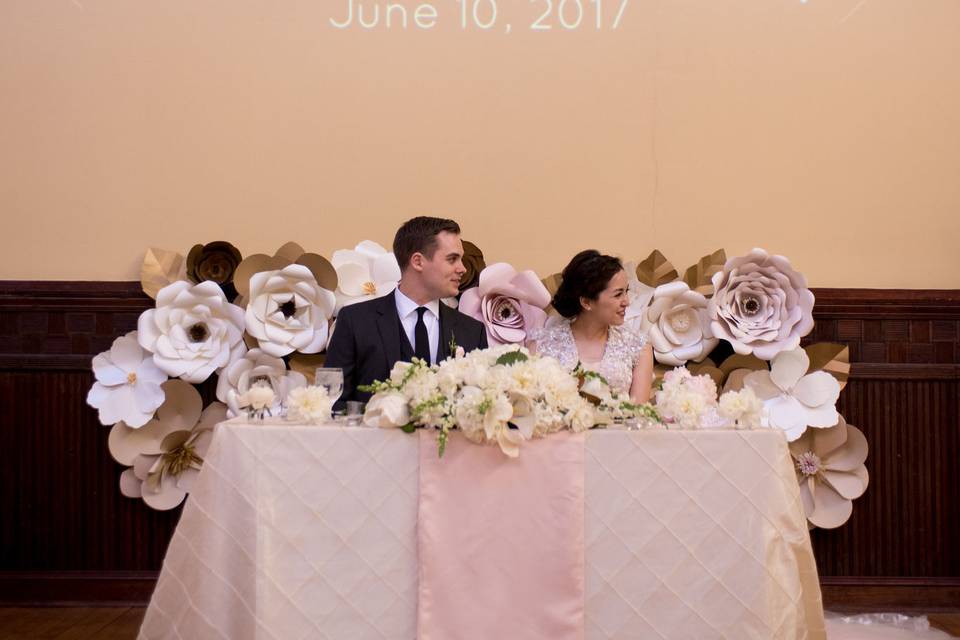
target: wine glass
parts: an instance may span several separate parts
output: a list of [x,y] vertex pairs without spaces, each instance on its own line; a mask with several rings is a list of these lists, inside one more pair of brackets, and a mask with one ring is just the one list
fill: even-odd
[[343,370],[340,368],[317,368],[315,374],[315,384],[325,388],[331,400],[331,403],[335,403],[341,395],[343,390]]

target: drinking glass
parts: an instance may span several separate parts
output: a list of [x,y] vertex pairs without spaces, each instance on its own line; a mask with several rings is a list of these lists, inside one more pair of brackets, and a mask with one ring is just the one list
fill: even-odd
[[332,403],[336,403],[343,391],[343,372],[341,368],[317,368],[315,374],[315,385],[324,387],[327,391]]

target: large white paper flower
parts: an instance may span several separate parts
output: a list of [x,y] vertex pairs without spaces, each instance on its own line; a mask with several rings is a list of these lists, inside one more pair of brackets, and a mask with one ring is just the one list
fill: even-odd
[[365,240],[360,243],[352,250],[338,250],[334,252],[331,262],[336,270],[339,284],[336,293],[336,304],[337,310],[345,306],[366,300],[381,297],[393,291],[401,277],[401,271],[395,256],[376,242]]
[[685,282],[677,281],[655,287],[653,299],[642,318],[641,332],[648,335],[657,361],[672,366],[681,366],[690,360],[698,362],[704,359],[720,341],[712,335],[707,312],[707,299],[701,294],[691,290]]
[[803,349],[797,348],[779,353],[772,361],[770,371],[756,371],[748,374],[744,379],[744,386],[752,389],[758,398],[764,401],[770,426],[785,430],[788,441],[796,441],[808,427],[827,428],[838,424],[839,416],[835,406],[840,392],[840,385],[832,375],[823,371],[806,374],[809,367],[809,357]]
[[753,249],[748,255],[729,259],[722,270],[714,274],[712,280],[716,292],[707,304],[713,333],[716,337],[729,341],[738,354],[753,354],[764,360],[770,360],[779,352],[792,350],[798,346],[801,338],[809,333],[814,325],[812,314],[814,295],[808,290],[805,276],[793,270],[789,261],[783,256],[771,256],[761,249]]
[[149,421],[158,407],[163,403],[164,397],[161,384],[167,380],[167,375],[156,366],[150,353],[143,350],[137,341],[137,331],[116,338],[109,351],[98,354],[93,360],[92,366],[96,380],[87,396],[87,404],[99,410],[99,418],[102,424],[109,425],[122,421],[133,428],[141,427]]
[[270,356],[280,357],[296,351],[303,353],[317,353],[325,348],[329,332],[329,320],[333,313],[335,305],[335,295],[318,284],[312,272],[304,265],[292,264],[280,270],[259,272],[250,277],[250,296],[245,316],[247,330],[258,342],[261,349]]
[[215,371],[219,370],[244,354],[247,348],[243,341],[243,310],[227,301],[221,289],[215,282],[207,281],[195,285],[179,280],[158,291],[156,308],[144,312],[138,320],[138,340],[140,345],[152,353],[155,364],[169,375],[193,383],[203,382]]

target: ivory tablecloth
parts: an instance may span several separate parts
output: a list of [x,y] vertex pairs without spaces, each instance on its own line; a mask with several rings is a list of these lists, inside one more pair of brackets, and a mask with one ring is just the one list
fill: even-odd
[[[366,638],[409,640],[416,637],[418,580],[417,531],[419,488],[418,437],[395,430],[274,424],[254,425],[233,421],[219,424],[201,472],[172,539],[140,633],[141,638],[227,639]],[[782,433],[775,431],[593,431],[584,437],[584,636],[590,640],[612,638],[785,638],[825,638],[819,583],[792,465]],[[516,608],[541,606],[533,593],[515,603]],[[476,447],[455,436],[450,447]]]

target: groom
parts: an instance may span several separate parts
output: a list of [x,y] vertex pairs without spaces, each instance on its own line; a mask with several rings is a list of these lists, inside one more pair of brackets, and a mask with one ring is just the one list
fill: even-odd
[[416,217],[404,223],[396,233],[392,248],[403,273],[397,288],[387,296],[344,307],[337,318],[324,366],[343,368],[344,386],[339,405],[349,400],[368,401],[370,394],[358,390],[357,386],[388,378],[394,363],[417,357],[434,364],[454,354],[450,352],[451,342],[467,351],[488,346],[484,325],[446,305],[440,298],[457,296],[461,278],[466,270],[462,262],[463,252],[459,225],[452,220],[429,217]]

